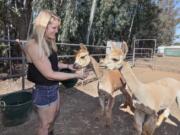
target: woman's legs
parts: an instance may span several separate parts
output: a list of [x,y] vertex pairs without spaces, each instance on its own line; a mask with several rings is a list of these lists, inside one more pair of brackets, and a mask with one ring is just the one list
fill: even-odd
[[56,106],[55,104],[50,104],[49,106],[45,107],[38,107],[37,111],[39,119],[38,135],[48,135],[48,131],[50,126],[54,119]]
[[56,103],[56,107],[55,112],[54,119],[51,125],[50,124],[49,132],[53,131],[53,128],[55,121],[59,115],[60,109],[60,99],[59,90],[58,92],[58,97]]
[[46,107],[38,107],[37,111],[39,119],[38,135],[49,135],[47,134],[53,130],[53,126],[56,119],[59,113],[60,108],[59,103],[59,92],[58,94],[58,98],[57,100]]
[[36,85],[35,89],[33,91],[33,100],[34,104],[37,108],[37,112],[39,120],[38,135],[48,135],[48,133],[52,131],[54,122],[56,119],[56,118],[58,115],[60,107],[59,104],[60,104],[59,90],[57,89],[59,89],[58,85],[50,86]]
[[59,90],[57,94],[58,94],[58,95],[56,107],[55,118],[55,119],[54,122],[59,115],[60,109],[60,97]]

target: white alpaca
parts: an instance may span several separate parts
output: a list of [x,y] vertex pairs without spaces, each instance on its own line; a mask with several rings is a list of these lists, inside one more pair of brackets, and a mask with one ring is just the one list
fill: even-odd
[[[141,110],[142,109],[142,112],[137,109],[135,111],[135,118],[136,126],[137,130],[141,133],[142,132],[142,128],[145,118],[145,113],[146,115],[150,109],[153,113],[153,110],[157,115],[159,111],[164,110],[162,114],[160,116],[157,121],[157,125],[159,126],[165,118],[167,118],[170,114],[178,120],[180,121],[180,82],[172,78],[165,78],[155,81],[148,83],[143,83],[137,79],[130,66],[129,63],[124,62],[121,72],[125,80],[127,85],[134,96],[138,102],[134,103],[136,109],[137,107]],[[177,110],[179,110],[179,114],[174,114],[176,113],[171,112],[171,108],[176,102],[177,108],[178,106]],[[149,108],[147,111],[144,109]],[[146,128],[151,128],[150,126]],[[154,132],[152,131],[151,135]]]

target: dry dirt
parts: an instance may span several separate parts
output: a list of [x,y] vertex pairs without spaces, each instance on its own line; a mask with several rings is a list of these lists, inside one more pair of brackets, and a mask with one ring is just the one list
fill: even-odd
[[[121,95],[117,91],[116,101],[115,105],[113,109],[113,123],[111,128],[105,128],[102,120],[96,122],[95,117],[95,113],[99,107],[99,103],[97,95],[97,82],[95,81],[83,86],[79,86],[75,88],[69,89],[64,89],[63,86],[60,90],[61,98],[61,110],[60,115],[56,121],[54,130],[56,135],[133,135],[135,134],[133,126],[133,116],[129,114],[118,109],[123,99]],[[34,111],[31,116],[29,121],[21,125],[13,127],[4,127],[0,124],[0,135],[34,135],[37,127],[37,118]],[[153,70],[149,68],[141,67],[135,67],[133,69],[138,78],[143,82],[148,82],[159,79],[165,77],[172,77],[180,81],[180,74],[176,72],[169,72],[163,71]],[[180,135],[180,125],[177,127],[167,123],[164,123],[155,131],[155,135]],[[178,61],[180,60],[179,57]]]

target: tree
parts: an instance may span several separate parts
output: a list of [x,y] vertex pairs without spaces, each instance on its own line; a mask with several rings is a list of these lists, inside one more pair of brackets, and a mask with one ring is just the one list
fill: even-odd
[[159,25],[159,36],[158,34],[159,40],[158,39],[159,43],[160,44],[167,45],[171,45],[174,39],[175,33],[175,28],[178,22],[178,17],[176,21],[176,17],[178,12],[178,9],[175,9],[174,1],[172,0],[160,0],[159,3],[159,8],[160,8],[162,12],[159,15],[160,21],[161,23]]
[[[11,20],[14,24],[20,34],[21,39],[26,39],[29,32],[32,27],[32,22],[34,17],[38,14],[40,10],[45,9],[49,9],[54,11],[60,17],[62,21],[62,25],[60,31],[58,35],[58,42],[79,43],[81,42],[86,43],[86,37],[88,30],[88,25],[91,24],[91,29],[88,34],[89,44],[93,44],[102,45],[106,41],[110,39],[118,41],[119,40],[127,40],[130,45],[134,37],[135,38],[156,38],[159,44],[169,44],[172,42],[176,25],[180,19],[175,17],[178,13],[178,9],[174,9],[173,0],[168,0],[167,6],[163,6],[163,0],[94,0],[96,3],[96,9],[94,14],[94,18],[92,22],[89,21],[91,9],[93,2],[92,0],[30,0],[26,0],[26,8],[24,8],[24,2],[16,0],[12,2],[10,1],[0,0],[1,8],[0,12],[2,15],[0,19],[0,23],[4,25],[6,20]],[[5,16],[7,9],[10,17]],[[23,23],[18,24],[16,20]],[[6,26],[0,25],[4,28]],[[21,8],[23,5],[23,11]]]

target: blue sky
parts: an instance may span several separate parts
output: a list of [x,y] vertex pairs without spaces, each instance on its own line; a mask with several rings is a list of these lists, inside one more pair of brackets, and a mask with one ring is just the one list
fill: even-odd
[[[176,27],[176,35],[180,35],[180,22]],[[175,0],[176,5],[176,9],[177,7],[180,8],[180,0]],[[179,42],[180,44],[180,38],[176,38],[175,41],[175,42]],[[180,17],[180,12],[179,10],[178,17]]]
[[[176,35],[180,35],[180,24],[176,26]],[[176,38],[175,41],[175,42],[179,42],[180,44],[180,38]]]

